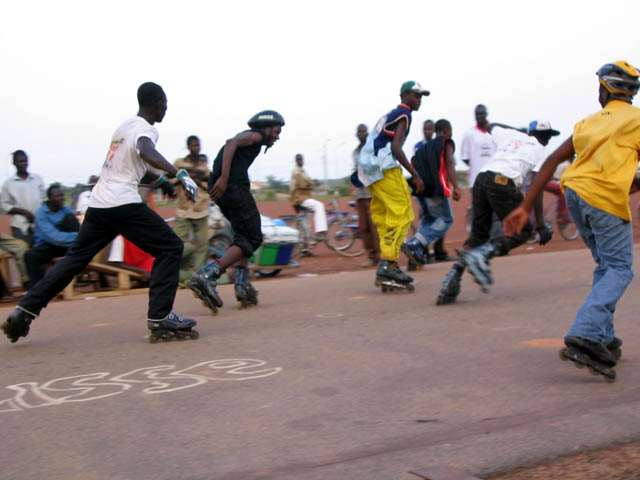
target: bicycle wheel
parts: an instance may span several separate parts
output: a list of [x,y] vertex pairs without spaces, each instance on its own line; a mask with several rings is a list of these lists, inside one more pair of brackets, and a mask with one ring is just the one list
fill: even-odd
[[338,252],[347,250],[351,248],[355,242],[355,234],[352,228],[345,223],[345,217],[341,216],[330,223],[326,234],[325,241],[328,247]]
[[283,269],[263,270],[259,269],[255,269],[254,272],[258,277],[263,278],[271,278],[277,276],[282,270]]

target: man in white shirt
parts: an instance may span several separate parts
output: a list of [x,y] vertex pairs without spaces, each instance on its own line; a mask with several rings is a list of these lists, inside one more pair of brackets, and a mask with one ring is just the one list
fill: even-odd
[[314,216],[314,226],[315,236],[318,241],[322,241],[326,235],[328,228],[326,210],[323,203],[312,198],[311,197],[313,190],[313,181],[308,175],[304,169],[304,159],[302,154],[299,153],[295,155],[295,166],[292,172],[290,187],[291,189],[291,202],[295,209],[305,208],[313,212]]
[[[466,267],[485,293],[493,282],[489,266],[489,262],[492,257],[505,255],[528,240],[533,232],[533,227],[529,222],[518,235],[493,237],[490,236],[494,213],[501,220],[519,206],[523,198],[520,187],[528,173],[537,172],[545,159],[545,148],[552,136],[560,135],[545,121],[536,121],[528,135],[505,125],[494,124],[489,127],[496,145],[496,150],[493,156],[479,171],[473,187],[473,204],[474,215],[471,233],[464,246],[465,250],[445,278],[437,304],[453,303],[460,291],[460,279]],[[537,229],[542,246],[552,239],[552,231],[544,223],[542,215],[542,197],[540,196],[537,203],[536,213]]]
[[490,130],[490,124],[488,120],[488,111],[485,105],[480,104],[475,107],[474,113],[476,121],[476,125],[470,129],[464,134],[461,146],[460,159],[469,166],[469,186],[472,187],[479,172],[486,162],[491,159],[495,150],[495,145]]
[[14,165],[17,173],[4,182],[0,196],[2,207],[7,214],[11,215],[11,224],[12,236],[31,244],[33,237],[33,225],[36,211],[44,201],[45,195],[45,186],[41,177],[28,171],[29,160],[25,150],[15,150],[12,155]]
[[167,97],[159,85],[149,82],[141,85],[137,93],[139,108],[137,115],[124,122],[114,133],[100,177],[92,192],[88,208],[77,238],[66,256],[53,267],[20,301],[17,307],[0,327],[12,343],[28,333],[31,322],[50,301],[69,284],[73,277],[82,272],[96,254],[120,233],[137,246],[156,258],[150,278],[148,320],[151,342],[173,338],[197,338],[198,332],[191,329],[196,323],[173,312],[172,308],[178,284],[178,277],[183,244],[163,219],[144,204],[137,189],[149,167],[177,177],[193,200],[196,196],[197,186],[185,170],[178,170],[155,149],[158,133],[153,124],[162,121],[167,109]]

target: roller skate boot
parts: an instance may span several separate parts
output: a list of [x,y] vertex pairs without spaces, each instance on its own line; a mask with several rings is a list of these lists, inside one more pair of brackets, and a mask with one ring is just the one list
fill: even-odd
[[611,353],[616,360],[616,362],[619,361],[622,355],[622,351],[621,348],[623,343],[622,339],[618,338],[619,337],[614,337],[614,339],[606,345],[607,348]]
[[441,289],[437,301],[437,305],[447,305],[455,302],[461,290],[461,279],[466,267],[461,261],[457,261],[449,271],[443,280]]
[[380,260],[376,273],[375,286],[380,287],[383,293],[399,290],[405,290],[412,293],[415,289],[413,283],[413,278],[400,270],[396,263],[385,260]]
[[406,242],[402,245],[401,250],[407,257],[411,264],[422,265],[428,263],[428,256],[425,252],[424,246],[420,243],[418,239],[412,238]]
[[235,270],[234,283],[235,293],[237,301],[240,303],[240,308],[244,308],[257,305],[258,303],[258,292],[249,281],[250,273],[246,266],[238,266]]
[[12,344],[14,343],[21,337],[26,337],[28,334],[32,320],[36,317],[36,315],[27,311],[18,305],[10,314],[0,327]]
[[495,247],[492,243],[487,243],[471,250],[460,252],[460,259],[468,269],[475,281],[480,286],[482,293],[488,293],[490,287],[493,283],[489,260],[495,255]]
[[213,261],[208,263],[192,276],[188,283],[188,288],[190,288],[196,297],[200,299],[206,307],[210,309],[215,315],[218,309],[224,305],[218,293],[216,287],[216,282],[223,272],[221,268],[217,262]]
[[198,331],[192,329],[196,326],[195,320],[185,318],[171,311],[164,319],[148,319],[149,339],[149,343],[155,343],[159,341],[170,341],[174,339],[182,340],[187,339],[197,339],[199,335]]
[[592,375],[602,375],[606,381],[611,382],[615,381],[616,377],[616,372],[613,368],[616,366],[617,360],[615,356],[604,344],[580,337],[574,337],[570,336],[565,338],[565,348],[561,349],[559,353],[561,360],[571,362],[578,368],[582,368],[587,367]]

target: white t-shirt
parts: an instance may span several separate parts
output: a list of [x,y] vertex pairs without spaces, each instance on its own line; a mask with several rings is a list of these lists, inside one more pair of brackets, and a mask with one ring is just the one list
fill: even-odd
[[75,210],[76,210],[76,214],[84,215],[89,205],[91,195],[91,191],[84,191],[79,194]]
[[142,117],[136,116],[125,122],[115,131],[98,181],[92,191],[88,207],[95,208],[110,208],[132,203],[142,203],[138,190],[138,186],[147,169],[147,165],[141,158],[137,149],[137,142],[142,137],[148,137],[155,145],[159,136],[157,130]]
[[469,185],[472,186],[478,173],[479,173],[486,162],[491,159],[495,151],[495,144],[492,135],[488,132],[481,130],[476,126],[464,133],[460,153],[461,160],[469,160]]
[[[41,205],[45,198],[45,186],[42,178],[38,175],[29,173],[27,178],[23,179],[15,175],[11,177],[4,182],[0,196],[0,202],[4,210],[8,211],[14,208],[21,208],[29,211],[35,215],[36,211]],[[12,216],[10,226],[19,229],[22,233],[26,235],[31,224],[29,222],[26,217],[17,214]]]
[[493,127],[492,132],[493,138],[496,144],[496,151],[492,159],[486,162],[480,172],[490,171],[499,173],[513,180],[517,185],[521,184],[528,173],[539,171],[545,159],[545,149],[536,138],[512,129],[507,129],[499,127]]

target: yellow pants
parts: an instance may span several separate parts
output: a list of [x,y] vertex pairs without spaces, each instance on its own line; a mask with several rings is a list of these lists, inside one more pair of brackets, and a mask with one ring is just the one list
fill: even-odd
[[400,250],[414,217],[409,188],[406,180],[403,176],[401,168],[395,168],[384,171],[384,178],[368,186],[372,196],[370,210],[372,220],[377,229],[380,245],[380,256],[382,260],[397,261],[400,255]]

